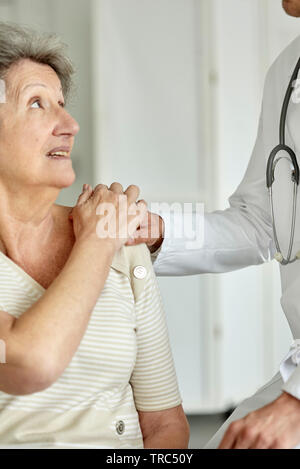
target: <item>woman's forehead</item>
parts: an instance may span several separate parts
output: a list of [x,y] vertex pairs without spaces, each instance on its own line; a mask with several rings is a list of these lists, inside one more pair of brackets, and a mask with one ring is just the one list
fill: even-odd
[[41,64],[28,60],[24,60],[11,66],[6,76],[7,86],[17,97],[31,87],[38,85],[52,89],[56,92],[62,93],[61,83],[55,71],[49,66],[45,64]]

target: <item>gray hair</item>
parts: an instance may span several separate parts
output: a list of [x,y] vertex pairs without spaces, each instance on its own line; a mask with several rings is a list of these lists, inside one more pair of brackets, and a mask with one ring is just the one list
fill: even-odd
[[73,89],[72,75],[74,74],[74,68],[72,63],[65,53],[66,46],[55,33],[40,33],[26,26],[21,26],[11,22],[0,22],[0,79],[5,80],[7,72],[11,66],[23,59],[28,59],[41,64],[45,64],[53,68],[61,82],[62,90],[66,100]]

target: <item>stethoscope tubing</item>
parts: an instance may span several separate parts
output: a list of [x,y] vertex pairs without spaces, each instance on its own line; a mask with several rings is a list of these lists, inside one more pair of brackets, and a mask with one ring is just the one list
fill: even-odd
[[[300,58],[299,58],[296,65],[289,82],[284,99],[282,107],[280,119],[279,134],[279,143],[283,145],[285,145],[285,136],[286,120],[288,108],[291,96],[293,89],[293,84],[296,79],[297,79],[300,67]],[[299,173],[299,169],[298,167],[298,171]]]
[[[299,58],[293,72],[286,91],[281,111],[279,129],[279,144],[272,150],[268,159],[266,171],[266,184],[269,191],[270,205],[271,209],[272,225],[275,244],[277,251],[275,258],[283,265],[289,264],[300,258],[300,251],[292,260],[291,257],[294,240],[296,218],[297,200],[297,194],[299,182],[299,168],[296,155],[294,151],[290,147],[285,144],[285,134],[287,113],[293,88],[294,81],[297,79],[300,67],[300,58]],[[276,158],[280,151],[284,151],[288,154],[293,167],[291,178],[294,184],[293,195],[293,203],[292,218],[288,253],[285,259],[283,255],[278,240],[274,212],[272,186],[275,179],[275,168],[278,162],[283,157]]]

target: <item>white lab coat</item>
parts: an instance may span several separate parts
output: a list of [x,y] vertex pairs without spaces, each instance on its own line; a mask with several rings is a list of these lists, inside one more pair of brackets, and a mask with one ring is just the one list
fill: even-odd
[[[244,178],[234,193],[229,199],[230,209],[204,214],[204,245],[200,248],[186,249],[186,239],[176,239],[174,235],[178,221],[174,215],[170,222],[166,219],[166,238],[154,263],[154,268],[158,276],[170,275],[170,276],[231,271],[251,265],[259,264],[272,259],[276,251],[274,243],[268,191],[266,187],[266,165],[270,152],[279,142],[279,121],[282,104],[288,83],[300,54],[300,35],[283,51],[270,68],[265,81],[263,100],[256,143]],[[255,409],[261,407],[274,400],[284,390],[300,399],[300,346],[296,341],[284,359],[276,376],[253,396],[241,403],[209,443],[206,448],[217,447],[230,421],[238,419]],[[276,221],[276,226],[281,249],[286,255],[289,241],[292,201],[292,185],[289,181],[291,170],[287,160],[281,160],[275,173],[274,194],[274,201]],[[280,266],[282,291],[281,304],[287,318],[294,339],[300,339],[300,260],[287,266]],[[287,119],[286,142],[295,152],[300,166],[300,105],[291,101],[289,106]],[[293,254],[300,249],[300,196],[298,191],[296,227]]]

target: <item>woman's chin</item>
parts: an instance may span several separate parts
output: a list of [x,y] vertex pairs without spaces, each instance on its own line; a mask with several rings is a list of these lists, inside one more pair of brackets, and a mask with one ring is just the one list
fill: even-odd
[[67,188],[73,185],[76,179],[76,175],[72,167],[68,170],[64,171],[60,173],[57,173],[50,179],[48,174],[48,180],[51,185],[52,182],[52,184],[61,189]]
[[68,178],[64,178],[64,180],[62,182],[63,188],[67,188],[73,185],[76,179],[76,177],[75,173],[73,173],[73,177],[71,179],[71,177],[67,179]]

